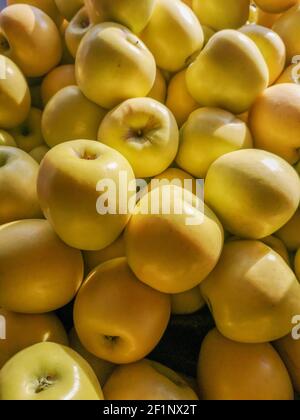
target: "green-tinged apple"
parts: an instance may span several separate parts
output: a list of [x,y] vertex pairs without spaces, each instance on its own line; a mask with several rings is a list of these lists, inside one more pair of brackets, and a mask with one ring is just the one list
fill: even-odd
[[41,145],[31,150],[29,154],[37,163],[40,163],[43,159],[46,154],[47,154],[50,149],[45,145]]
[[176,161],[177,165],[194,176],[201,179],[205,178],[209,168],[214,161],[221,156],[230,152],[241,149],[248,149],[253,146],[252,137],[250,131],[245,123],[229,112],[216,108],[200,108],[192,113],[182,128],[180,134],[180,145]]
[[26,118],[30,110],[31,98],[29,88],[27,82],[19,68],[8,58],[0,54],[1,69],[0,86],[0,124],[1,128],[6,129],[14,128],[23,122]]
[[87,351],[81,343],[79,339],[75,329],[73,327],[69,335],[70,343],[70,347],[83,357],[89,364],[92,368],[97,377],[99,382],[103,387],[107,380],[115,368],[115,365],[112,363],[99,358]]
[[[200,284],[215,266],[220,256],[223,245],[223,229],[217,218],[209,208],[197,197],[182,188],[172,185],[164,185],[153,189],[140,200],[126,229],[125,236],[126,253],[129,265],[138,278],[146,284],[161,292],[174,294],[184,292],[193,288]],[[146,208],[158,210],[145,212]]]
[[75,72],[75,66],[71,64],[67,65],[62,65],[57,67],[47,74],[43,79],[41,86],[41,95],[44,107],[49,101],[57,92],[66,87],[76,85]]
[[14,138],[13,137],[9,132],[0,129],[0,146],[4,146],[17,147],[17,145]]
[[44,220],[32,219],[8,223],[0,227],[0,306],[11,311],[28,314],[35,314],[49,312],[62,307],[69,303],[77,292],[83,279],[83,260],[81,252],[68,246],[60,240],[48,222]]
[[154,11],[149,23],[140,35],[142,39],[154,55],[158,67],[173,72],[183,69],[188,64],[189,58],[202,49],[204,42],[204,36],[201,24],[191,9],[180,0],[157,0]]
[[0,307],[0,316],[5,319],[5,339],[0,340],[0,370],[10,358],[20,351],[39,342],[54,342],[65,345],[68,345],[68,337],[61,322],[56,315],[51,313],[47,314],[27,315],[29,314],[20,314],[8,311]]
[[174,160],[178,151],[179,139],[179,134],[177,124],[173,115],[166,106],[155,100],[150,98],[134,98],[124,102],[115,108],[105,116],[100,126],[98,134],[98,140],[103,143],[119,151],[130,163],[137,178],[143,178],[156,176],[168,168]]
[[139,281],[130,269],[125,258],[118,258],[109,261],[97,267],[86,279],[75,300],[74,313],[74,322],[80,341],[88,351],[105,360],[119,364],[125,364],[137,361],[149,354],[159,342],[167,327],[170,316],[170,297],[151,288]]
[[189,67],[186,74],[187,87],[189,92],[198,103],[203,106],[218,107],[229,111],[235,114],[239,114],[248,110],[258,95],[269,85],[269,73],[267,65],[260,51],[254,42],[250,38],[238,31],[230,30],[224,30],[217,33],[212,37],[193,63]]
[[126,99],[147,96],[154,85],[156,73],[156,64],[153,56],[141,40],[124,26],[113,23],[102,23],[94,26],[85,36],[79,46],[76,57],[76,77],[78,85],[84,94],[92,101],[105,108],[110,109]]
[[23,219],[28,219],[42,216],[40,206],[38,201],[36,187],[38,171],[38,165],[33,158],[23,151],[14,147],[4,146],[0,146],[0,225],[13,221]]
[[[129,208],[122,213],[120,207],[124,208],[130,201],[135,199],[134,180],[134,175],[131,167],[127,160],[118,152],[96,141],[84,140],[78,140],[60,144],[48,152],[41,164],[38,180],[38,193],[41,205],[45,215],[50,221],[58,235],[69,245],[82,250],[89,250],[93,251],[103,249],[115,241],[123,231],[130,217]],[[102,208],[101,200],[105,195],[107,185],[101,185],[102,181],[114,184],[116,193],[108,208]],[[119,194],[120,190],[129,192],[123,203],[119,203]]]
[[76,14],[69,23],[66,29],[65,34],[65,41],[69,51],[70,51],[71,55],[75,58],[77,53],[78,48],[81,41],[85,35],[91,28],[93,24],[90,20],[86,7],[82,7]]
[[198,400],[197,395],[183,378],[178,374],[164,365],[145,359],[134,363],[117,367],[108,380],[103,389],[105,399],[110,400],[164,400],[172,401],[177,400]]
[[167,84],[163,74],[161,70],[157,68],[155,81],[153,86],[151,90],[147,96],[158,101],[164,104],[166,99],[167,88]]
[[225,229],[231,233],[243,238],[258,239],[271,235],[287,223],[297,210],[300,199],[300,182],[298,174],[291,165],[277,155],[257,149],[248,149],[229,153],[218,158],[209,168],[205,183],[205,201],[215,212],[220,219]]
[[84,0],[54,0],[56,4],[61,15],[67,19],[69,21],[73,18],[80,8],[82,8],[84,4]]
[[68,86],[57,92],[50,100],[45,107],[42,118],[42,131],[45,141],[50,148],[58,144],[68,141],[81,139],[96,140],[99,126],[107,111],[100,107],[86,98],[77,86]]
[[41,128],[42,111],[36,108],[31,108],[31,109],[27,118],[22,124],[15,128],[11,130],[11,134],[12,134],[16,142],[18,147],[26,152],[29,152],[36,147],[43,145],[44,141]]
[[85,0],[85,4],[87,8],[90,18],[95,23],[100,23],[106,21],[114,21],[124,25],[137,34],[141,32],[147,25],[153,13],[157,0],[112,0]]
[[59,31],[52,19],[41,10],[35,7],[25,4],[17,4],[7,7],[0,12],[0,39],[1,37],[0,50],[1,54],[6,55],[16,63],[27,77],[35,77],[44,75],[59,63],[62,55],[62,46]]
[[294,273],[281,256],[272,249],[260,241],[238,240],[225,244],[222,255],[216,267],[206,279],[200,284],[201,292],[211,311],[219,331],[227,338],[243,343],[266,343],[280,338],[290,333],[293,327],[292,320],[295,315],[299,313],[300,307],[300,285]]
[[18,353],[6,363],[0,372],[0,400],[103,400],[103,394],[99,383],[95,374],[92,369],[84,359],[77,353],[68,347],[54,343],[38,343]]

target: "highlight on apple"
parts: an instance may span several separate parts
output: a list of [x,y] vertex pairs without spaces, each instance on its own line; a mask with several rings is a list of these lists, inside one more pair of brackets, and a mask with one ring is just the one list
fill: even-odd
[[5,340],[6,338],[6,320],[4,316],[0,316],[0,340]]

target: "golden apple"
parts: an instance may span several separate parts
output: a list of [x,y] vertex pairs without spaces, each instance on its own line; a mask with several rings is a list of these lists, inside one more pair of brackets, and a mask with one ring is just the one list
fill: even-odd
[[106,400],[129,400],[133,401],[142,400],[162,400],[174,401],[177,400],[198,400],[197,395],[182,377],[171,369],[156,362],[145,359],[131,364],[117,367],[112,374],[103,388],[103,392]]
[[25,4],[17,4],[7,7],[0,12],[0,36],[1,40],[0,53],[9,56],[20,68],[27,77],[35,77],[44,75],[59,63],[62,55],[62,46],[59,31],[52,19],[41,10],[35,7]]
[[43,80],[41,86],[41,90],[42,100],[45,107],[51,98],[59,91],[64,88],[69,86],[76,85],[75,72],[75,65],[63,65],[58,67],[57,67],[47,74]]
[[266,12],[261,9],[258,7],[256,7],[257,18],[255,23],[258,25],[260,25],[268,28],[272,28],[277,19],[281,16],[281,14],[271,13]]
[[141,178],[152,177],[159,174],[168,168],[174,160],[178,151],[179,135],[177,124],[173,115],[164,105],[153,99],[149,98],[133,98],[122,103],[107,114],[104,118],[99,128],[98,135],[98,140],[118,151],[129,161],[137,178]]
[[169,296],[161,293],[145,285],[138,280],[127,265],[126,258],[118,258],[109,261],[97,267],[88,277],[85,281],[76,298],[74,309],[74,322],[77,333],[81,342],[89,352],[105,360],[119,364],[129,363],[139,360],[149,354],[159,342],[167,326],[170,316],[170,300]]
[[287,247],[286,246],[283,241],[275,236],[269,236],[267,237],[262,239],[262,242],[267,245],[271,248],[278,254],[282,257],[287,264],[290,265],[290,259]]
[[[160,185],[165,184],[167,185],[171,183],[171,184],[176,185],[180,187],[186,188],[196,195],[197,193],[197,187],[202,187],[193,176],[186,172],[178,168],[174,168],[170,167],[167,170],[153,178],[153,180],[160,180]],[[148,186],[148,190],[150,191],[152,190],[152,186],[151,182]],[[155,183],[153,187],[155,188]],[[191,188],[189,187],[191,183]]]
[[134,32],[139,33],[146,27],[151,17],[157,0],[112,0],[85,0],[85,4],[89,13],[92,22],[97,23],[107,21],[114,21],[124,25]]
[[297,64],[292,64],[285,69],[277,80],[275,84],[279,84],[290,83],[299,84],[300,82],[300,71],[299,73],[300,68],[299,63],[295,63]]
[[166,99],[167,87],[166,81],[163,75],[161,69],[157,68],[155,81],[153,86],[151,90],[147,96],[158,101],[164,104]]
[[105,248],[99,251],[86,251],[83,253],[84,257],[85,265],[87,272],[91,271],[99,265],[103,263],[112,259],[123,257],[126,255],[125,250],[125,245],[124,236],[123,234],[117,238],[112,244]]
[[158,67],[175,73],[185,67],[189,59],[193,54],[202,49],[204,41],[204,37],[201,25],[195,15],[189,7],[179,0],[157,0],[154,11],[149,23],[140,35],[142,39],[154,55]]
[[278,33],[284,42],[286,47],[287,53],[287,63],[290,64],[293,57],[299,55],[300,47],[300,5],[297,1],[297,5],[284,13],[277,19],[273,26],[273,30]]
[[300,239],[299,235],[300,227],[300,210],[298,209],[294,215],[281,229],[276,232],[276,236],[280,239],[281,239],[288,249],[290,251],[297,251],[300,247]]
[[[45,215],[50,221],[58,235],[69,245],[82,250],[96,251],[105,248],[114,242],[122,232],[130,217],[129,212],[122,213],[120,209],[121,205],[118,199],[120,189],[130,189],[130,184],[135,184],[133,171],[126,159],[116,151],[98,142],[87,140],[78,140],[60,144],[49,151],[41,163],[38,181],[38,193],[41,205]],[[101,202],[104,196],[106,202],[105,191],[101,191],[103,185],[98,186],[103,180],[114,184],[116,188],[116,202],[109,203],[109,208],[102,209]],[[135,191],[130,191],[125,199],[126,203],[135,198]],[[124,173],[128,179],[123,179]],[[110,208],[115,205],[115,209]]]
[[210,27],[203,25],[202,26],[202,27],[204,35],[204,45],[206,45],[210,39],[216,32],[215,30],[214,30]]
[[93,24],[90,20],[86,7],[82,7],[72,19],[66,29],[65,34],[65,41],[68,48],[72,56],[75,58],[77,53],[78,48],[81,41],[85,35],[91,28]]
[[185,315],[192,314],[198,311],[203,308],[206,304],[201,294],[200,288],[201,287],[197,286],[192,289],[182,293],[176,294],[171,295],[171,310],[172,314],[177,315]]
[[298,3],[298,0],[255,0],[255,2],[260,9],[266,12],[275,14],[277,13],[281,13],[289,9],[294,6]]
[[55,0],[7,0],[7,2],[6,2],[8,6],[15,4],[27,4],[36,7],[40,9],[45,13],[55,22],[57,26],[60,26],[62,22],[63,18],[60,13],[56,5]]
[[44,141],[41,128],[42,111],[36,108],[31,108],[31,109],[27,118],[22,124],[15,128],[10,131],[14,138],[16,142],[18,147],[26,152],[29,152],[36,147],[43,145]]
[[95,374],[92,369],[84,359],[72,349],[56,343],[38,343],[20,352],[7,362],[0,372],[0,400],[104,400],[101,388]]
[[156,64],[153,56],[141,40],[125,27],[114,23],[103,23],[95,26],[86,34],[79,46],[76,57],[76,77],[78,85],[84,94],[92,101],[105,108],[110,109],[126,99],[147,96],[154,85],[156,72]]
[[[294,261],[294,265],[295,273],[300,283],[300,247],[296,253]],[[294,314],[297,315],[300,313],[298,312]]]
[[229,242],[225,244],[222,255],[215,269],[201,284],[201,292],[212,313],[219,331],[227,338],[244,343],[262,343],[272,341],[287,335],[292,329],[292,318],[300,311],[300,285],[294,273],[281,256],[262,242],[245,240]]
[[17,66],[8,58],[0,54],[0,66],[1,71],[0,84],[0,126],[4,129],[9,129],[17,126],[23,122],[27,117],[30,110],[31,99],[28,85],[26,80]]
[[41,145],[31,150],[29,154],[37,163],[40,163],[43,159],[46,154],[47,154],[50,149],[45,145]]
[[253,106],[249,115],[249,124],[253,135],[256,148],[267,150],[280,156],[288,161],[289,163],[294,164],[299,160],[300,134],[300,85],[286,83],[272,86],[266,90],[258,97]]
[[283,338],[273,343],[274,346],[281,358],[285,364],[293,383],[296,392],[300,393],[300,366],[299,362],[300,358],[300,339],[296,340],[289,334]]
[[42,120],[42,131],[45,141],[50,148],[67,141],[82,139],[91,140],[96,140],[99,126],[106,113],[104,109],[100,107],[86,98],[77,86],[67,86],[56,93],[47,104],[44,110]]
[[84,3],[84,0],[54,0],[61,15],[65,17],[68,21],[70,21],[78,11],[79,9],[83,7]]
[[184,125],[181,130],[179,150],[176,159],[176,163],[180,167],[194,176],[201,179],[205,178],[208,170],[212,163],[221,156],[230,152],[241,149],[247,149],[252,147],[252,136],[246,124],[229,112],[216,108],[200,108],[192,113]]
[[291,381],[287,371],[281,359],[271,345],[267,343],[251,345],[238,343],[227,339],[220,334],[217,330],[212,330],[206,337],[201,348],[198,364],[198,381],[201,397],[205,400],[274,400],[293,400],[294,396]]
[[31,314],[50,312],[64,306],[71,301],[77,292],[83,279],[83,260],[80,251],[70,248],[60,240],[46,220],[37,220],[25,220],[2,225],[0,229],[0,267],[1,271],[0,284],[0,306],[10,311]]
[[192,6],[194,11],[202,24],[212,28],[217,31],[224,29],[236,29],[238,28],[247,22],[249,16],[250,0],[193,0]]
[[224,30],[217,33],[212,37],[193,63],[188,68],[186,74],[186,81],[188,90],[195,100],[202,106],[219,107],[235,114],[239,114],[248,110],[255,100],[258,95],[268,86],[269,80],[269,74],[267,65],[260,51],[253,41],[245,35],[237,31],[231,30]]
[[199,108],[199,104],[195,100],[190,94],[187,88],[186,81],[186,70],[182,70],[174,75],[170,81],[168,88],[167,94],[166,105],[169,109],[174,115],[180,128],[185,123],[192,112]]
[[231,233],[243,238],[260,239],[273,234],[288,222],[298,208],[300,197],[300,182],[299,177],[294,168],[281,158],[271,153],[255,149],[249,149],[229,153],[217,159],[210,167],[207,174],[205,185],[205,201],[219,217],[225,229]]
[[253,40],[261,52],[265,60],[269,70],[269,85],[272,85],[281,74],[285,67],[286,57],[286,49],[284,43],[278,34],[270,29],[264,27],[259,25],[246,25],[239,29],[239,30]]
[[0,129],[0,146],[4,146],[17,147],[15,140],[9,132]]
[[65,345],[68,345],[68,338],[61,322],[54,314],[50,313],[49,314],[33,315],[20,314],[8,311],[0,307],[0,316],[5,319],[6,331],[6,337],[4,340],[0,340],[0,369],[13,356],[20,351],[39,342],[54,342]]
[[[223,229],[217,218],[209,208],[195,196],[182,188],[172,185],[164,185],[154,189],[143,197],[138,204],[128,225],[125,232],[125,242],[128,264],[139,279],[146,284],[161,292],[174,294],[184,292],[197,286],[212,270],[218,261],[223,245]],[[148,207],[148,212],[143,211]],[[149,211],[157,207],[157,210]],[[176,208],[179,204],[181,208]]]
[[37,196],[36,186],[38,171],[38,164],[25,152],[15,147],[4,146],[0,146],[0,194],[1,198],[0,203],[0,225],[17,220],[24,219],[29,219],[42,216]]

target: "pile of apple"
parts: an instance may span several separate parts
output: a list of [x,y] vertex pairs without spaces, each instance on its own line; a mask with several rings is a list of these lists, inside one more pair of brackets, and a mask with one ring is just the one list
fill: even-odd
[[[300,2],[294,0],[221,0],[8,0],[0,16],[0,400],[117,400],[199,400],[245,399],[292,400],[300,388],[300,334],[296,324],[300,321],[300,168],[299,162],[300,133]],[[197,381],[183,376],[180,364],[175,371],[148,358],[166,332],[171,314],[194,314],[207,304],[216,324],[199,347]],[[120,211],[118,198],[116,212],[102,213],[96,204],[103,193],[98,182],[112,180],[117,198],[127,191],[126,205],[133,202],[132,212]],[[169,189],[174,203],[182,202],[183,213],[142,213],[141,208]],[[195,194],[198,179],[204,179],[204,202],[194,194],[191,201],[185,201],[184,186],[174,185],[173,180],[190,180]],[[67,331],[55,312],[73,302],[73,330]],[[135,179],[164,180],[137,200]],[[186,223],[187,217],[198,219],[201,223]]]

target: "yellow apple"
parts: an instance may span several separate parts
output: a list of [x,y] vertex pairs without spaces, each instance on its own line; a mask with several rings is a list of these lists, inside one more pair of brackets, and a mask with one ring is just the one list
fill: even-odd
[[14,138],[16,142],[18,147],[26,152],[29,152],[36,147],[43,145],[44,143],[41,127],[42,111],[36,108],[31,108],[31,109],[27,118],[22,124],[15,128],[10,131]]
[[226,0],[228,1],[220,0],[193,0],[193,9],[202,24],[212,28],[217,31],[224,29],[236,29],[238,28],[247,22],[249,16],[250,0]]
[[300,393],[300,366],[299,362],[300,358],[300,340],[295,340],[290,333],[289,335],[273,343],[274,346],[287,368],[293,383],[296,392]]
[[[60,144],[48,152],[41,164],[38,180],[38,193],[41,205],[45,215],[50,221],[58,235],[69,245],[82,250],[96,251],[105,248],[114,242],[122,232],[130,217],[129,212],[121,213],[119,203],[119,190],[130,189],[130,184],[134,184],[134,175],[131,167],[125,158],[116,151],[98,142],[87,140],[78,140]],[[115,184],[116,190],[116,209],[110,208],[104,210],[98,202],[105,194],[98,185],[103,179]],[[135,198],[135,192],[129,191],[126,203]],[[125,173],[127,180],[122,179]]]
[[186,81],[186,70],[182,70],[174,75],[170,81],[168,85],[167,97],[166,101],[166,105],[174,115],[180,128],[187,120],[190,114],[194,111],[199,108],[199,104],[195,100],[190,94],[187,88]]
[[225,229],[231,233],[243,238],[260,239],[271,235],[287,223],[297,210],[300,198],[300,182],[299,177],[294,168],[281,158],[271,153],[255,149],[249,149],[229,153],[217,159],[210,167],[205,182],[205,201],[219,217]]
[[104,109],[100,107],[86,98],[77,86],[68,86],[58,91],[50,100],[47,104],[43,113],[42,122],[42,131],[45,141],[50,148],[58,144],[68,141],[80,139],[92,140],[96,140],[99,126],[106,113]]
[[7,5],[9,6],[15,4],[27,4],[36,7],[40,9],[44,12],[55,22],[57,26],[60,26],[62,22],[63,18],[60,13],[56,5],[55,0],[7,0]]
[[267,65],[260,51],[253,41],[245,35],[237,31],[231,30],[224,30],[217,33],[212,37],[193,63],[189,67],[186,73],[187,88],[190,93],[201,106],[219,107],[235,114],[239,114],[248,110],[255,100],[258,95],[268,86],[269,80],[269,74]]
[[139,33],[146,27],[151,17],[157,0],[112,0],[85,0],[85,4],[89,13],[91,20],[96,23],[107,21],[114,21],[124,25],[134,32]]
[[[199,185],[197,181],[193,176],[186,172],[178,168],[173,168],[171,167],[167,169],[167,170],[153,178],[155,180],[159,180],[164,184],[172,184],[191,190],[192,193],[196,195],[197,193],[197,185]],[[148,184],[148,190],[151,191],[152,189],[152,183]],[[191,189],[190,187],[190,182],[192,187]],[[185,185],[185,182],[187,182],[187,185]],[[155,184],[154,187],[155,189]]]
[[298,0],[255,0],[255,2],[259,8],[266,12],[275,14],[277,13],[281,13],[289,9],[294,6],[298,3]]
[[92,368],[97,377],[99,382],[103,387],[107,380],[115,368],[114,364],[104,360],[100,359],[87,351],[82,345],[74,328],[73,328],[69,335],[70,343],[70,347],[83,357],[88,363]]
[[35,7],[24,4],[17,4],[7,7],[0,12],[0,35],[1,41],[0,52],[5,55],[9,56],[20,68],[27,77],[35,77],[44,75],[59,63],[62,55],[62,48],[59,30],[50,17],[41,10]]
[[94,26],[85,36],[79,46],[76,57],[76,77],[78,85],[84,94],[92,101],[105,108],[110,109],[125,100],[130,98],[147,96],[154,85],[156,72],[156,64],[153,56],[141,40],[125,27],[114,23],[102,23]]
[[0,225],[17,220],[34,218],[42,215],[37,196],[36,186],[38,171],[38,164],[25,152],[15,147],[4,146],[0,146]]
[[4,130],[1,130],[0,128],[0,146],[4,146],[17,147],[17,145],[14,138],[13,138],[11,134]]
[[278,339],[288,334],[292,329],[292,318],[300,311],[300,286],[296,276],[280,255],[261,241],[229,241],[224,247],[223,252],[218,264],[211,274],[201,284],[201,292],[212,313],[219,331],[227,338],[244,343],[263,343]]
[[271,345],[267,343],[251,345],[238,343],[227,339],[220,334],[217,330],[212,330],[206,337],[201,348],[198,364],[198,383],[201,397],[205,400],[254,400],[294,400],[294,395],[292,385],[289,375],[281,359]]
[[290,64],[293,57],[299,55],[300,47],[300,5],[297,1],[297,5],[281,15],[276,21],[273,26],[273,30],[278,33],[284,42],[286,47],[287,53],[287,63]]
[[164,104],[166,99],[167,87],[166,81],[161,71],[158,67],[156,71],[156,76],[154,84],[150,92],[149,91],[148,97],[149,97],[158,101]]
[[54,0],[61,15],[65,17],[68,21],[70,21],[78,11],[79,9],[83,7],[84,3],[84,0]]
[[91,271],[99,265],[109,260],[126,256],[125,249],[125,245],[124,236],[123,234],[117,238],[112,244],[105,248],[99,251],[86,251],[83,253],[84,257],[85,265],[87,272]]
[[272,28],[277,19],[281,16],[281,14],[271,13],[266,12],[261,9],[258,7],[256,7],[257,18],[255,23],[262,26],[269,28]]
[[172,314],[177,315],[185,315],[192,314],[198,311],[205,306],[205,302],[201,294],[200,287],[196,285],[196,287],[192,289],[182,293],[176,294],[171,295],[171,310]]
[[110,147],[119,151],[130,163],[137,178],[141,178],[152,177],[159,174],[168,168],[174,160],[178,151],[179,139],[179,134],[176,121],[172,113],[162,104],[151,98],[133,98],[122,103],[107,114],[104,118],[99,128],[98,135],[98,140]]
[[82,7],[72,19],[66,29],[65,34],[65,41],[68,48],[72,56],[75,58],[77,53],[78,48],[81,41],[85,35],[91,28],[93,24],[90,20],[86,7]]
[[50,313],[49,314],[33,315],[20,314],[8,311],[0,307],[0,316],[4,318],[5,322],[6,339],[0,341],[0,369],[13,356],[20,351],[34,344],[41,342],[54,342],[65,345],[68,345],[68,338],[61,322],[54,314]]
[[258,97],[253,106],[249,115],[249,124],[253,135],[256,148],[267,150],[280,156],[288,161],[289,163],[294,164],[299,160],[300,134],[300,85],[286,83],[272,86],[266,90]]
[[40,163],[43,159],[46,154],[47,154],[50,149],[45,145],[41,145],[31,150],[29,154],[37,163]]
[[267,237],[262,239],[262,242],[267,245],[271,248],[284,259],[287,264],[290,265],[290,259],[287,247],[286,246],[283,241],[275,236],[269,236]]
[[280,239],[281,239],[288,249],[290,251],[297,251],[300,247],[300,239],[299,235],[300,227],[300,210],[298,209],[294,215],[288,222],[287,224],[283,226],[280,230],[276,232],[276,236]]
[[133,401],[142,400],[166,400],[170,401],[181,400],[198,400],[197,395],[183,378],[171,369],[156,362],[145,359],[138,362],[116,368],[108,380],[103,390],[104,395],[106,400],[129,400]]
[[48,103],[51,98],[59,91],[64,88],[69,86],[76,85],[75,72],[75,65],[63,65],[58,67],[57,67],[47,74],[43,80],[41,86],[41,93],[44,106]]
[[192,1],[194,0],[181,0],[186,4],[191,8],[192,8]]
[[285,69],[277,80],[275,84],[279,84],[290,83],[299,84],[300,82],[300,75],[299,68],[300,70],[299,63],[295,63],[297,64],[292,64]]
[[0,126],[4,129],[9,129],[17,126],[25,120],[30,110],[31,99],[28,85],[23,75],[17,66],[8,58],[0,54],[1,75],[0,80]]
[[230,152],[241,149],[248,149],[252,147],[252,136],[246,124],[229,112],[216,108],[200,108],[192,113],[182,128],[180,135],[180,144],[178,153],[176,159],[176,163],[180,167],[194,176],[201,179],[206,177],[207,172],[212,163],[221,156]]
[[206,45],[210,39],[216,32],[216,31],[209,27],[204,25],[202,25],[202,27],[204,35],[204,45]]
[[[294,261],[294,265],[295,273],[300,283],[300,247],[296,253]],[[298,312],[294,314],[297,315],[300,313]]]
[[[125,232],[125,242],[128,264],[139,279],[146,284],[161,292],[175,294],[187,291],[197,286],[212,270],[218,261],[223,245],[223,229],[213,212],[198,198],[182,188],[172,185],[164,185],[154,189],[143,197],[138,204],[128,225]],[[156,206],[157,210],[150,212]],[[165,204],[170,203],[169,209]],[[181,209],[175,209],[180,205]],[[149,212],[144,211],[148,207]]]
[[119,364],[130,363],[139,360],[149,354],[159,342],[167,326],[170,316],[170,299],[168,295],[159,292],[143,284],[137,279],[128,266],[126,258],[118,258],[109,261],[97,267],[88,277],[85,281],[76,298],[74,309],[74,322],[77,333],[81,342],[89,352],[105,360]]
[[175,73],[185,67],[189,59],[193,54],[202,49],[204,41],[204,37],[202,28],[196,16],[189,7],[179,0],[157,0],[154,12],[149,23],[140,35],[142,39],[154,55],[158,67]]
[[3,225],[0,228],[0,265],[1,269],[0,286],[0,306],[10,311],[31,314],[50,312],[64,306],[71,301],[77,292],[83,279],[83,260],[80,251],[70,248],[60,240],[46,220],[37,220],[24,220]]
[[239,29],[239,30],[253,40],[261,52],[265,60],[269,70],[269,85],[272,85],[280,75],[285,68],[286,56],[286,49],[284,43],[278,34],[270,29],[264,27],[259,25],[246,25]]
[[32,346],[18,353],[11,359],[6,364],[0,372],[0,400],[103,400],[103,394],[97,378],[92,369],[84,359],[77,353],[73,350],[60,344],[43,342]]

